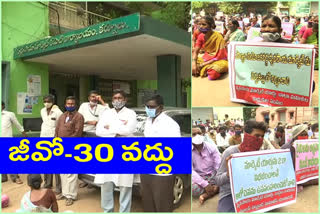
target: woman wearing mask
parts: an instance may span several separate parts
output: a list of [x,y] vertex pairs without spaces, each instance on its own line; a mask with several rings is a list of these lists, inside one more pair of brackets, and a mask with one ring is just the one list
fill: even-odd
[[221,34],[212,30],[215,29],[215,25],[214,21],[212,17],[207,16],[199,20],[199,30],[201,33],[197,38],[195,47],[192,56],[192,72],[193,76],[199,76],[203,77],[208,76],[209,80],[215,80],[219,78],[222,73],[228,72],[227,51],[225,42]]
[[[318,18],[315,18],[312,23],[312,27],[305,30],[305,31],[300,41],[300,44],[311,44],[316,46],[316,49],[318,49]],[[318,70],[318,56],[315,61],[315,69]],[[317,53],[316,55],[318,55]]]
[[263,41],[266,42],[288,43],[290,43],[288,41],[282,38],[281,37],[282,28],[281,27],[281,21],[279,17],[271,15],[267,15],[269,16],[264,17],[262,21],[262,24],[260,33],[260,37],[263,38]]
[[228,24],[228,26],[229,30],[224,39],[227,44],[228,44],[232,41],[245,41],[245,35],[241,29],[239,28],[239,24],[237,20],[230,20]]
[[307,25],[302,26],[298,32],[298,41],[299,41],[301,40],[303,36],[305,31],[310,28],[312,28],[313,20],[312,16],[311,18],[310,16],[307,21],[308,22]]
[[[262,21],[262,24],[260,33],[260,37],[262,37],[264,42],[268,42],[285,43],[289,43],[288,41],[282,38],[281,37],[282,28],[281,27],[281,21],[279,17],[271,15],[267,15],[269,16],[264,17]],[[312,92],[314,91],[315,87],[315,83],[313,80],[313,86]],[[316,46],[316,53],[318,48]],[[317,53],[316,56],[317,58]]]

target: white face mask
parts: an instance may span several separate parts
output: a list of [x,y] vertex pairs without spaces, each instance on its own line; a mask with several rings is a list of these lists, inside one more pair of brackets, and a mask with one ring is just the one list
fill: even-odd
[[121,109],[124,105],[125,107],[126,102],[124,101],[114,100],[113,102],[112,100],[112,105],[113,105],[115,109]]
[[96,106],[98,104],[95,102],[89,101],[91,102],[89,102],[91,106]]
[[44,105],[47,109],[52,107],[53,103],[44,103]]
[[202,144],[204,140],[204,136],[198,134],[194,137],[192,137],[192,143],[196,145],[198,145]]
[[317,139],[319,139],[319,132],[314,132],[314,137]]
[[279,39],[282,36],[278,33],[264,32],[260,32],[260,37],[263,38],[264,43],[265,42],[273,42]]

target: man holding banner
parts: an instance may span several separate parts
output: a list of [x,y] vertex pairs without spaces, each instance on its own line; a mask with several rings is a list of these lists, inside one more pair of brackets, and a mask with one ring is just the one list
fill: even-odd
[[258,151],[262,145],[263,141],[264,134],[268,128],[264,122],[258,122],[254,120],[250,120],[246,122],[244,129],[245,132],[243,142],[239,145],[231,146],[225,150],[222,156],[221,160],[221,164],[216,176],[216,180],[217,184],[220,188],[219,197],[218,208],[218,212],[235,212],[231,191],[230,181],[229,174],[228,166],[228,162],[231,158],[231,155],[236,153],[254,151]]

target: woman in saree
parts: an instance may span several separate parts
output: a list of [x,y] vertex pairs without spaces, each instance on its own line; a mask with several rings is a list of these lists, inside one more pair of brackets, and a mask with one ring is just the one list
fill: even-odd
[[30,186],[31,190],[26,193],[23,197],[21,201],[21,206],[20,210],[17,211],[19,212],[58,212],[58,206],[55,195],[51,189],[47,189],[41,188],[42,179],[40,174],[29,174],[27,177],[28,185]]
[[246,40],[245,35],[241,29],[240,28],[239,24],[237,20],[229,20],[228,26],[229,30],[227,34],[224,38],[225,42],[228,44],[232,41],[244,41]]
[[209,80],[215,80],[219,78],[222,74],[228,72],[228,68],[227,53],[226,44],[224,40],[222,35],[218,32],[213,31],[215,24],[213,18],[209,16],[207,16],[199,20],[199,30],[201,33],[198,37],[196,41],[195,47],[192,56],[192,72],[193,76],[199,76],[203,77],[208,76]]
[[[300,41],[300,44],[311,44],[315,45],[316,50],[317,48],[317,54],[318,52],[318,18],[316,18],[313,20],[312,27],[307,29],[306,29]],[[315,69],[318,70],[318,56],[315,61]]]

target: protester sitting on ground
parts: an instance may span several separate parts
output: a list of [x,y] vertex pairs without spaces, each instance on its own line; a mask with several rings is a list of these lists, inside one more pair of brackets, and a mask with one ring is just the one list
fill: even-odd
[[228,161],[232,158],[232,154],[243,152],[258,151],[263,144],[263,140],[264,134],[267,129],[266,123],[262,122],[258,122],[254,120],[248,120],[245,125],[244,129],[245,133],[244,135],[243,142],[239,145],[231,146],[225,150],[222,156],[221,160],[221,164],[216,176],[216,182],[220,189],[219,192],[218,212],[235,212],[232,196],[230,184],[228,165]]
[[205,127],[202,125],[198,125],[200,126],[196,126],[201,130],[201,134],[204,138],[204,141],[208,143],[213,146],[216,151],[220,154],[220,153],[217,146],[214,141],[210,138],[206,131]]
[[302,27],[303,26],[301,22],[301,18],[300,17],[296,17],[295,22],[295,26],[294,31],[295,31],[294,35],[297,36],[299,32]]
[[[228,133],[230,136],[231,138],[234,134],[235,135],[234,125],[231,125],[229,128]],[[233,123],[232,120],[231,118],[231,123]]]
[[243,138],[242,127],[238,124],[237,123],[234,127],[235,131],[235,136],[234,134],[231,138],[230,136],[229,143],[230,147],[232,145],[238,145],[242,142]]
[[[305,31],[300,41],[300,44],[311,44],[317,46],[314,48],[318,49],[318,20],[319,19],[315,18],[312,24],[312,27],[305,30]],[[315,67],[316,70],[318,70],[318,54],[316,54]]]
[[228,146],[229,148],[229,138],[231,137],[227,132],[227,127],[224,126],[219,128],[219,132],[216,137],[216,141],[218,148],[221,154],[225,150]]
[[301,40],[303,36],[305,31],[310,28],[312,28],[313,24],[313,20],[311,17],[309,20],[308,18],[308,22],[307,25],[302,26],[299,31],[298,34],[298,41],[299,41]]
[[277,149],[280,149],[283,144],[285,144],[285,131],[283,127],[281,126],[277,126],[275,132],[269,135],[269,140],[273,146]]
[[[295,150],[293,146],[293,143],[297,140],[307,140],[308,138],[308,126],[305,124],[300,124],[302,125],[298,125],[293,128],[292,135],[293,139],[289,142],[285,144],[280,148],[283,149],[290,149],[291,153],[292,160],[294,168],[295,168],[295,158],[296,158],[295,154]],[[313,185],[317,185],[318,183],[318,179],[313,179],[315,180],[311,180],[301,185],[298,185],[298,190],[296,191],[300,192],[303,190],[303,186]]]
[[[282,38],[281,37],[282,28],[281,27],[281,21],[279,17],[271,15],[267,15],[269,16],[264,17],[262,21],[261,32],[260,30],[260,35],[263,39],[264,42],[268,42],[285,43],[289,43],[288,41]],[[313,81],[312,92],[315,90],[315,81]],[[318,48],[316,46],[316,53]],[[317,58],[317,53],[316,56]]]
[[279,17],[271,15],[266,15],[262,20],[262,24],[260,32],[260,36],[262,37],[264,42],[268,42],[285,43],[289,43],[288,41],[282,38],[281,37],[282,28],[281,25],[281,21]]
[[213,147],[213,144],[210,144],[205,141],[200,128],[196,127],[192,129],[192,197],[199,197],[200,204],[204,204],[204,201],[218,193],[219,189],[215,182],[215,176],[218,169],[221,161],[220,154],[217,149]]
[[[199,76],[203,77],[208,76],[209,80],[215,80],[219,78],[222,74],[228,72],[227,51],[225,42],[221,34],[215,31],[212,31],[212,29],[215,29],[215,25],[214,21],[211,16],[207,16],[201,19],[199,25],[199,30],[201,33],[198,37],[192,56],[192,72],[193,76]],[[199,52],[201,48],[205,53]]]
[[21,209],[17,211],[19,212],[58,212],[58,206],[54,192],[50,189],[47,189],[41,188],[42,179],[40,174],[29,174],[27,177],[28,186],[32,189],[26,193],[23,197],[21,201]]
[[216,133],[217,135],[215,128],[211,128],[211,126],[208,130],[208,134],[210,138],[214,143],[215,145],[216,143]]

